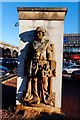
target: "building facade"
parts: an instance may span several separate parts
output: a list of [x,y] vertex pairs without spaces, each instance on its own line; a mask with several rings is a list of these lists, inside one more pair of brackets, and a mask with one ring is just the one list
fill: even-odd
[[1,53],[0,51],[0,57],[7,58],[11,58],[12,57],[13,58],[17,58],[18,56],[18,47],[17,46],[13,46],[13,45],[2,42],[0,42],[0,49]]
[[63,51],[63,59],[67,61],[68,62],[70,60],[77,62],[79,62],[80,60],[80,34],[64,34],[64,38]]

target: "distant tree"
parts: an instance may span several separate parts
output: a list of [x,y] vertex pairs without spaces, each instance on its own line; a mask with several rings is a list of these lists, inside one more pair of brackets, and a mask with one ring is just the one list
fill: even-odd
[[17,58],[18,57],[18,53],[15,49],[12,54],[12,57]]
[[9,48],[8,48],[4,50],[4,58],[11,58],[11,52]]

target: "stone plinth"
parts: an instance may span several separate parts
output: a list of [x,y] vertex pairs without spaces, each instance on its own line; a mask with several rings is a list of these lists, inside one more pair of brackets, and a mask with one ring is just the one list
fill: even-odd
[[[65,15],[67,11],[67,9],[65,8],[19,8],[17,9],[19,13],[19,19],[22,20],[58,20],[61,21],[59,20],[64,20]],[[33,13],[34,11],[34,15]]]
[[19,34],[20,38],[19,51],[19,62],[18,71],[17,88],[16,105],[17,103],[17,106],[20,101],[24,90],[25,92],[26,88],[26,80],[27,80],[25,75],[24,74],[24,70],[25,62],[27,47],[26,47],[28,43],[32,41],[34,38],[34,33],[33,31],[39,26],[43,26],[47,31],[47,35],[49,39],[54,45],[54,58],[56,62],[56,77],[53,77],[52,82],[52,90],[55,94],[55,107],[61,108],[61,104],[62,86],[62,69],[63,51],[63,45],[64,27],[64,22],[65,16],[67,12],[67,8],[30,8],[18,7],[19,19]]

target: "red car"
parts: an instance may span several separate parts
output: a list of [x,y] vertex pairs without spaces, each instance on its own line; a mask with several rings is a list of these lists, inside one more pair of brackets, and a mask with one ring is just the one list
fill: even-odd
[[71,75],[71,79],[74,80],[80,80],[80,70],[75,70],[77,71],[73,71]]

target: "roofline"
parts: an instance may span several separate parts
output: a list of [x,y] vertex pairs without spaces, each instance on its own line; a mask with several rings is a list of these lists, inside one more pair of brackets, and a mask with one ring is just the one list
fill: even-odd
[[75,33],[73,34],[64,34],[64,36],[80,36],[80,33]]

